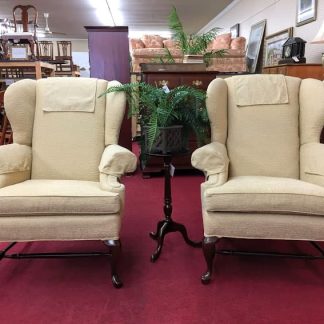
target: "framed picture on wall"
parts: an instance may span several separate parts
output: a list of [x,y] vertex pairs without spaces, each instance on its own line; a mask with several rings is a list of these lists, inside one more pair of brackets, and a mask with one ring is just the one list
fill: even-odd
[[296,22],[296,26],[300,26],[316,20],[317,6],[317,0],[297,0],[297,7]]
[[10,45],[9,48],[9,54],[10,60],[28,60],[28,52],[27,45]]
[[253,73],[255,73],[257,65],[261,46],[264,35],[266,23],[266,19],[261,21],[251,26],[251,29],[248,43],[247,48],[247,53],[246,55],[248,72]]
[[236,24],[230,28],[231,38],[234,38],[239,37],[239,24]]
[[283,45],[288,38],[293,36],[293,27],[292,27],[285,29],[273,34],[269,35],[265,37],[264,48],[264,57],[263,66],[270,66],[277,65],[279,61],[282,57],[282,49]]

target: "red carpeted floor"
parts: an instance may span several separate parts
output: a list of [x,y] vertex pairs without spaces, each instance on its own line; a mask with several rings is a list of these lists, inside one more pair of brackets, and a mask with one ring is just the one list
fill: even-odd
[[[147,234],[156,228],[156,223],[162,218],[163,194],[163,177],[157,177],[143,180],[139,171],[134,176],[123,178],[127,188],[125,219],[121,237],[123,245],[123,251],[120,274],[124,282],[124,288],[117,290],[111,286],[109,261],[104,257],[75,259],[33,260],[16,261],[12,260],[2,260],[0,264],[0,323],[10,324],[17,323],[193,323],[324,323],[324,262],[253,257],[216,256],[215,261],[214,281],[208,286],[203,286],[200,282],[200,277],[205,268],[205,264],[201,250],[186,245],[179,233],[171,233],[167,234],[161,256],[155,264],[150,263],[150,256],[155,247],[155,242]],[[186,225],[190,237],[194,240],[200,240],[203,236],[200,203],[200,187],[203,177],[198,175],[181,175],[177,174],[172,181],[174,219]],[[105,249],[101,242],[45,242],[21,244],[14,249],[29,252],[58,250],[63,251],[88,251]],[[225,246],[273,250],[308,251],[308,245],[300,242],[283,242],[235,240],[223,242]]]

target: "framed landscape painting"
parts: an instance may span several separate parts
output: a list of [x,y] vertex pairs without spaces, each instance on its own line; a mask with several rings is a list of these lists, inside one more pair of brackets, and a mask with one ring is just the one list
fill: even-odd
[[286,40],[293,35],[293,28],[291,27],[286,29],[285,29],[276,33],[269,35],[265,37],[264,52],[264,57],[263,66],[272,66],[277,65],[279,61],[282,57],[282,47]]
[[297,7],[296,22],[296,26],[300,26],[316,20],[317,2],[317,0],[297,0]]

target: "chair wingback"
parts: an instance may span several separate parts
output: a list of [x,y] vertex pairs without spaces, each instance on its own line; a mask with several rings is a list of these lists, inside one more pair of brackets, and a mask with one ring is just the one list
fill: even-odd
[[[236,176],[251,175],[299,178],[299,89],[301,80],[299,78],[263,75],[248,75],[246,76],[236,76],[223,80],[215,79],[209,87],[207,95],[208,99],[207,103],[212,129],[212,140],[221,142],[226,145],[230,161],[229,176]],[[277,91],[272,87],[268,87],[262,90],[262,84],[268,84],[270,78],[280,88],[284,83],[287,93],[288,103],[282,102],[272,103],[271,96],[277,101]],[[247,84],[248,98],[260,98],[266,93],[263,104],[262,100],[258,103],[253,102],[249,105],[239,106],[238,101],[238,94],[241,100],[242,92],[238,92],[238,79],[241,87]],[[280,78],[283,83],[279,82]]]
[[32,142],[33,127],[36,102],[36,81],[29,79],[24,79],[10,85],[6,90],[4,96],[4,105],[7,116],[10,122],[11,127],[14,134],[13,138],[13,142],[19,144],[31,146]]
[[85,78],[66,78],[51,78],[36,80],[26,80],[18,81],[7,89],[5,97],[5,107],[14,132],[14,142],[32,146],[33,159],[32,164],[32,179],[64,179],[98,181],[99,177],[98,167],[105,145],[117,143],[121,124],[125,109],[125,99],[122,93],[99,97],[106,89],[108,85],[108,81]]
[[302,81],[300,92],[300,120],[301,124],[300,127],[301,145],[309,143],[319,143],[321,133],[323,128],[324,122],[324,82],[319,80],[311,79],[306,79]]

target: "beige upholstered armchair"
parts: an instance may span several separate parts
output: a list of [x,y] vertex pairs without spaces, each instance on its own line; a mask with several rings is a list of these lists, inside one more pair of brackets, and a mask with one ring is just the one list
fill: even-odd
[[[109,248],[111,252],[103,254],[111,256],[112,281],[115,287],[120,287],[122,283],[117,274],[116,263],[120,248],[119,234],[121,226],[124,201],[124,186],[119,182],[120,176],[126,172],[133,172],[136,166],[136,158],[134,154],[117,144],[125,107],[125,96],[120,93],[113,93],[99,98],[106,88],[120,83],[88,78],[49,78],[38,80],[22,80],[11,85],[5,93],[5,109],[13,130],[13,144],[0,146],[0,241],[7,242],[63,240],[102,240]],[[0,259],[4,257],[17,257],[25,255],[8,255],[7,251],[14,243],[0,253]]]
[[192,165],[205,172],[206,180],[201,187],[202,210],[204,230],[203,252],[207,263],[207,271],[202,277],[202,283],[207,283],[211,280],[214,254],[221,252],[216,249],[216,241],[220,238],[303,240],[310,241],[319,252],[316,258],[323,258],[323,250],[316,241],[324,241],[324,145],[319,142],[320,134],[324,124],[324,83],[318,80],[287,77],[280,75],[247,75],[213,80],[207,90],[207,104],[211,127],[211,143],[196,150],[192,156]]

